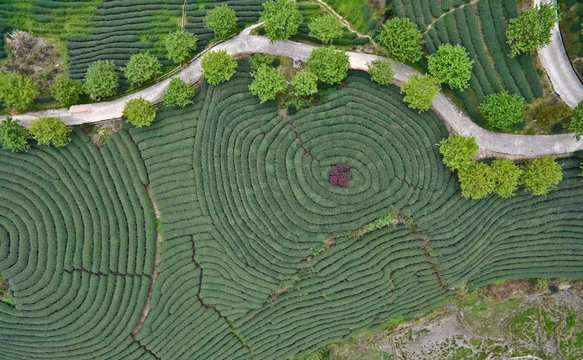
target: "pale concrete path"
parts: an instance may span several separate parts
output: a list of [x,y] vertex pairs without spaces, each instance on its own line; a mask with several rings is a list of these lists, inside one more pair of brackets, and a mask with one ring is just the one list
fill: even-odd
[[[573,108],[576,107],[579,102],[583,100],[583,86],[577,75],[565,50],[558,21],[552,31],[552,35],[550,43],[544,47],[538,50],[538,56],[550,79],[555,90],[566,104]],[[541,4],[548,4],[557,5],[557,0],[534,0],[534,6],[536,7]]]
[[[583,142],[578,143],[573,139],[573,134],[553,135],[539,135],[533,136],[496,133],[485,130],[474,123],[447,97],[443,93],[439,93],[434,100],[432,109],[444,122],[451,130],[464,136],[474,136],[482,150],[502,154],[506,154],[512,157],[531,157],[556,154],[564,154],[583,149]],[[26,126],[33,120],[42,116],[59,116],[69,125],[76,125],[120,118],[122,114],[124,103],[130,99],[140,96],[156,104],[161,101],[161,96],[167,87],[171,77],[148,88],[116,100],[100,103],[73,106],[69,109],[59,109],[34,113],[29,113],[13,116]],[[271,43],[267,38],[262,36],[250,35],[250,28],[227,41],[215,45],[210,50],[225,49],[230,55],[239,55],[259,52],[263,52],[292,58],[297,60],[306,61],[315,46],[285,40],[281,40]],[[200,80],[202,75],[199,55],[184,69],[173,77],[178,77],[187,82]],[[374,55],[348,51],[351,69],[368,70],[367,63],[377,59],[387,59]],[[410,74],[419,73],[408,66],[397,62],[393,62],[393,67],[395,71],[395,83],[399,84],[407,80]],[[367,118],[363,113],[363,122]]]

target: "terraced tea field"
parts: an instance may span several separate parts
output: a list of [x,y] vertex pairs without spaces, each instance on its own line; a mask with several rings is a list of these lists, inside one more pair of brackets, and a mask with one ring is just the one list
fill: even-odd
[[[73,144],[61,149],[35,147],[27,154],[0,153],[0,275],[9,279],[13,294],[12,304],[0,302],[0,350],[9,359],[280,359],[309,352],[329,342],[340,340],[360,330],[382,326],[391,317],[421,315],[451,297],[462,285],[473,288],[506,278],[554,277],[583,278],[583,211],[583,185],[579,179],[581,155],[562,160],[564,177],[559,190],[540,198],[521,192],[510,200],[493,197],[473,202],[462,197],[456,177],[443,165],[436,144],[448,134],[441,120],[431,112],[422,114],[407,109],[397,87],[382,87],[369,81],[367,73],[351,71],[345,85],[316,105],[292,115],[279,114],[273,103],[261,104],[249,91],[249,66],[243,62],[231,82],[216,87],[205,84],[198,88],[194,104],[183,108],[161,108],[151,128],[120,130],[100,149],[79,129],[73,133]],[[329,166],[343,162],[351,166],[352,178],[347,187],[332,186],[328,180]],[[365,225],[389,214],[394,224],[368,232]],[[158,227],[148,189],[160,213]],[[162,240],[157,244],[157,226]]]

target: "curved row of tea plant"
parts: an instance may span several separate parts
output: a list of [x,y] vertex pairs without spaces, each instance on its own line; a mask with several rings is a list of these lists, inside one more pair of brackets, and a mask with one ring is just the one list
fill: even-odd
[[153,209],[145,188],[147,175],[138,150],[126,132],[117,133],[105,148],[94,146],[80,128],[73,133],[71,144],[64,148],[32,147],[27,154],[14,154],[3,150],[0,159],[0,274],[9,280],[13,296],[12,306],[0,301],[0,350],[4,359],[114,359],[147,359],[153,357],[130,336],[143,311],[150,285],[153,268],[156,232]]

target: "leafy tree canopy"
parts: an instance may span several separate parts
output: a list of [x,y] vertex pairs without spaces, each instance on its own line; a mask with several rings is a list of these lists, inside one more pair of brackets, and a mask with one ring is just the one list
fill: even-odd
[[526,163],[522,167],[523,170],[521,178],[521,183],[525,186],[525,190],[532,192],[533,195],[543,195],[556,188],[556,187],[562,178],[562,170],[560,164],[556,163],[555,157],[545,156],[544,157],[538,158]]
[[439,92],[441,88],[438,81],[430,75],[423,76],[418,74],[414,74],[409,77],[408,81],[402,84],[401,91],[405,95],[403,100],[408,103],[410,108],[419,110],[419,112],[428,110],[431,106],[434,98]]
[[519,166],[516,165],[511,161],[507,159],[495,159],[490,166],[490,175],[494,184],[493,191],[500,196],[506,198],[513,195],[519,183],[522,172]]
[[253,53],[255,54],[251,55],[249,59],[250,65],[253,71],[254,71],[258,70],[261,65],[265,65],[270,66],[275,58],[273,55],[266,53]]
[[209,83],[213,85],[216,85],[222,82],[227,81],[233,76],[237,67],[237,60],[232,56],[228,55],[225,50],[218,50],[216,51],[210,51],[204,55],[201,61],[201,65],[203,74]]
[[474,137],[462,137],[464,136],[450,134],[448,138],[443,140],[439,144],[439,150],[443,157],[443,163],[453,171],[463,169],[469,167],[472,163],[472,158],[476,153],[478,151],[479,147]]
[[161,65],[157,58],[148,52],[138,53],[132,55],[123,71],[126,77],[132,86],[140,85],[147,81],[152,79],[161,73]]
[[413,63],[419,61],[423,55],[422,46],[424,42],[422,35],[416,25],[407,18],[402,18],[396,17],[386,21],[382,29],[377,38],[378,42],[386,49],[390,57],[400,62],[409,62]]
[[163,103],[167,106],[178,106],[183,107],[189,104],[193,104],[193,99],[195,92],[192,82],[188,84],[179,78],[173,78],[170,82],[168,87],[166,91],[162,94]]
[[462,193],[465,198],[476,199],[484,198],[494,190],[494,182],[490,174],[491,170],[489,166],[480,162],[472,162],[470,165],[458,171],[458,176]]
[[66,145],[71,141],[70,134],[72,130],[71,127],[67,126],[59,117],[41,117],[31,123],[30,132],[33,138],[37,141],[39,145],[53,145],[57,147],[61,147]]
[[471,76],[471,72],[473,61],[469,59],[469,56],[465,48],[460,45],[445,44],[440,46],[437,52],[428,57],[428,67],[429,73],[441,83],[447,84],[452,88],[456,88],[463,90],[469,86],[469,80]]
[[286,90],[288,85],[284,75],[275,68],[264,65],[263,64],[254,74],[254,79],[249,88],[253,94],[259,97],[261,103],[275,99],[278,93]]
[[310,30],[309,35],[318,39],[325,44],[331,44],[334,39],[337,39],[342,37],[344,31],[344,27],[336,18],[331,15],[323,14],[323,15],[313,18],[308,25]]
[[511,48],[511,57],[514,57],[523,52],[533,54],[536,52],[537,48],[545,45],[550,42],[552,28],[558,20],[557,7],[545,4],[536,8],[525,11],[518,17],[511,20],[506,32],[507,41]]
[[167,57],[175,63],[180,64],[186,61],[191,57],[191,53],[195,51],[196,47],[197,37],[190,33],[183,30],[177,30],[176,32],[168,34],[165,39],[165,45],[167,52]]
[[265,31],[267,36],[272,42],[278,39],[287,39],[296,33],[300,24],[302,23],[303,18],[294,1],[290,0],[269,0],[262,5],[264,9],[261,13],[261,21],[264,22]]
[[522,122],[524,119],[524,107],[526,103],[523,98],[515,94],[509,94],[506,92],[499,93],[488,95],[485,100],[480,106],[480,110],[486,119],[488,125],[495,129],[503,129],[509,126]]
[[141,97],[137,97],[126,102],[122,114],[127,120],[128,122],[137,127],[149,126],[155,118],[156,112],[156,107],[146,100]]
[[318,79],[316,75],[308,71],[305,71],[298,73],[293,77],[291,82],[294,89],[294,91],[297,95],[306,96],[312,95],[318,92],[317,83]]
[[76,104],[79,100],[79,96],[83,91],[83,85],[81,81],[71,79],[65,75],[63,75],[56,78],[54,83],[50,85],[51,94],[60,104],[64,106],[68,106]]
[[216,7],[208,12],[205,18],[205,26],[209,29],[213,31],[219,38],[224,39],[228,38],[232,34],[237,30],[237,18],[234,11],[225,4]]
[[382,85],[390,85],[392,82],[394,76],[394,72],[392,68],[392,62],[385,60],[372,60],[368,65],[369,71],[368,71],[371,77],[371,80],[376,82]]
[[14,152],[27,151],[30,146],[28,143],[28,139],[31,137],[29,131],[25,127],[18,124],[18,120],[14,120],[8,116],[0,123],[0,143],[2,144],[2,148]]
[[115,71],[115,65],[113,61],[109,60],[106,61],[100,60],[90,64],[86,73],[84,85],[85,93],[100,98],[100,97],[111,96],[115,94],[118,87],[118,77]]
[[37,84],[29,77],[10,72],[4,73],[0,72],[0,100],[3,100],[6,106],[21,111],[27,110],[39,93]]
[[320,81],[329,84],[336,84],[341,82],[346,77],[349,66],[349,56],[344,52],[339,50],[335,50],[331,48],[319,48],[312,51],[307,62],[307,66],[308,70],[317,76]]
[[570,130],[575,132],[575,138],[579,141],[581,137],[582,135],[583,137],[583,101],[582,101],[573,110],[571,114],[571,121],[569,125]]

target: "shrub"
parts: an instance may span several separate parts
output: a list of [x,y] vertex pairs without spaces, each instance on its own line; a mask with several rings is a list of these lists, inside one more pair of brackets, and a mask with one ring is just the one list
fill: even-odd
[[468,167],[472,164],[472,158],[476,153],[478,151],[479,147],[474,137],[462,137],[464,136],[450,134],[448,138],[443,140],[439,144],[439,150],[443,157],[443,163],[452,170],[459,170]]
[[70,134],[72,130],[71,127],[67,126],[59,117],[41,117],[31,123],[30,132],[33,138],[37,141],[39,145],[53,145],[57,147],[61,147],[66,145],[71,141]]
[[576,138],[578,142],[583,134],[583,101],[582,101],[574,108],[571,114],[571,121],[569,125],[570,130],[575,132],[575,138]]
[[263,65],[254,73],[254,79],[249,88],[254,95],[258,96],[261,102],[262,103],[266,101],[275,99],[278,93],[286,90],[288,85],[284,75],[275,68]]
[[156,112],[156,108],[150,102],[140,97],[139,97],[126,101],[122,114],[126,119],[130,123],[137,127],[149,126],[155,118]]
[[506,198],[512,196],[519,183],[522,171],[520,168],[511,161],[507,159],[495,159],[490,166],[490,174],[494,183],[494,187],[493,191],[500,196]]
[[228,55],[225,50],[218,50],[216,51],[211,51],[204,55],[201,61],[201,65],[203,74],[209,83],[213,85],[217,85],[222,82],[228,81],[234,74],[237,67],[237,62],[233,56]]
[[493,128],[498,129],[502,129],[512,125],[520,123],[524,120],[524,113],[525,100],[521,97],[515,94],[509,94],[506,92],[499,93],[488,95],[485,100],[480,106],[480,110],[484,116],[488,125]]
[[79,101],[79,97],[83,90],[83,85],[81,81],[71,79],[64,75],[63,75],[56,78],[54,83],[50,85],[51,95],[56,99],[58,103],[64,106],[69,106],[75,104]]
[[460,45],[454,45],[446,44],[440,46],[437,52],[428,57],[428,69],[430,74],[437,79],[440,83],[444,83],[448,85],[452,88],[456,88],[463,90],[469,86],[469,80],[471,76],[471,72],[473,61],[469,59],[469,56],[465,48]]
[[270,66],[273,62],[275,58],[273,55],[265,53],[256,53],[252,55],[251,55],[249,59],[249,62],[252,69],[254,71],[258,70],[261,65],[265,65]]
[[213,31],[219,38],[224,39],[228,38],[232,34],[236,31],[237,27],[237,18],[234,11],[225,4],[216,7],[207,13],[205,20],[205,26],[209,29]]
[[401,93],[405,94],[403,100],[408,103],[410,108],[419,110],[419,112],[428,110],[431,106],[434,98],[439,92],[441,88],[438,81],[428,74],[424,76],[417,74],[409,75],[408,81],[402,84]]
[[267,36],[272,42],[278,39],[287,39],[296,33],[300,24],[302,23],[303,18],[294,1],[290,0],[269,0],[263,4],[264,11],[262,11],[260,20],[264,23],[265,31]]
[[344,26],[333,16],[326,14],[321,15],[312,19],[308,26],[310,30],[309,35],[318,39],[325,44],[331,44],[334,39],[342,38]]
[[424,40],[417,26],[408,19],[396,17],[386,21],[382,29],[377,38],[379,42],[387,51],[390,57],[400,62],[416,62],[420,60],[423,54],[422,47]]
[[562,173],[561,166],[556,162],[554,157],[546,156],[525,163],[522,167],[521,183],[525,186],[525,190],[532,192],[533,195],[543,195],[556,188],[557,185],[562,178]]
[[97,98],[114,95],[118,87],[118,77],[115,71],[115,65],[113,61],[110,60],[106,61],[101,60],[94,62],[89,66],[85,76],[84,87],[86,94],[94,96]]
[[161,73],[161,64],[155,56],[147,52],[143,53],[137,53],[132,55],[123,71],[131,86],[135,86],[140,85],[147,81],[152,79]]
[[178,106],[183,107],[189,104],[193,104],[193,98],[195,94],[195,91],[192,83],[187,83],[176,77],[171,80],[167,89],[162,95],[164,105],[169,106]]
[[307,66],[308,70],[317,76],[320,81],[329,84],[336,84],[341,82],[346,77],[349,66],[349,57],[345,52],[328,48],[319,48],[312,51],[307,62]]
[[385,60],[373,60],[368,64],[369,72],[372,81],[376,82],[382,85],[388,85],[392,83],[394,72],[392,68],[392,62]]
[[343,163],[339,163],[330,167],[329,174],[329,183],[335,186],[346,187],[351,179],[350,169],[349,165]]
[[10,108],[13,108],[19,111],[23,111],[29,108],[33,101],[39,93],[37,84],[29,77],[10,72],[4,73],[0,72],[0,100],[3,100],[6,106]]
[[168,34],[165,39],[164,43],[167,51],[167,57],[175,63],[180,64],[186,61],[191,57],[191,53],[195,51],[196,47],[197,37],[190,33],[183,30],[177,30],[176,32]]
[[28,140],[31,136],[29,132],[25,127],[18,124],[18,120],[14,120],[8,116],[0,123],[0,141],[3,149],[8,150],[15,152],[27,151],[29,148]]
[[312,95],[318,92],[317,84],[318,78],[316,75],[308,71],[305,71],[298,73],[293,77],[291,82],[294,89],[294,91],[297,95],[306,96]]
[[489,166],[480,162],[473,162],[468,166],[463,168],[458,171],[458,176],[463,197],[473,199],[477,199],[484,198],[494,190],[494,182],[490,174],[491,170]]
[[552,29],[558,20],[557,7],[545,4],[536,8],[525,11],[517,18],[510,20],[506,33],[507,41],[511,48],[511,57],[514,57],[523,52],[534,54],[538,47],[544,46],[550,42]]

